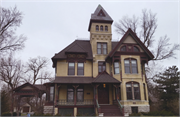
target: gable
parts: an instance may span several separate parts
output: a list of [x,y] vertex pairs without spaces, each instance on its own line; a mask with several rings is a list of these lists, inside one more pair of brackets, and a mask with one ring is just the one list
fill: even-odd
[[33,88],[29,86],[26,86],[21,89],[29,89],[27,90],[32,89],[33,89]]
[[133,36],[128,35],[130,36],[126,36],[128,37],[122,42],[125,43],[137,44],[137,42],[131,37]]

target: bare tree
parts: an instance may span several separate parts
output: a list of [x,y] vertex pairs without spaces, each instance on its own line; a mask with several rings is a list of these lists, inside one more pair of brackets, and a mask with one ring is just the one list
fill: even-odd
[[12,113],[13,111],[14,105],[14,101],[18,101],[14,98],[13,97],[13,89],[14,89],[18,86],[19,86],[22,80],[23,75],[24,73],[23,69],[23,65],[20,60],[14,59],[12,54],[10,54],[10,56],[6,58],[1,58],[0,63],[0,81],[1,81],[6,84],[7,84],[7,89],[9,92],[9,94],[11,98],[10,103],[12,104],[11,107]]
[[[119,23],[115,23],[116,31],[118,33],[122,35],[129,29],[127,28],[131,28],[141,40],[148,49],[154,45],[153,42],[155,41],[154,36],[154,34],[157,28],[157,21],[156,14],[152,13],[149,9],[149,13],[146,9],[143,9],[142,12],[142,17],[140,18],[133,16],[133,18],[123,17],[120,21],[119,19]],[[172,46],[171,46],[172,44],[168,42],[170,40],[166,35],[161,37],[160,38],[158,41],[157,47],[153,48],[155,49],[151,51],[154,55],[155,56],[153,60],[163,60],[169,58],[176,58],[175,55],[176,55],[175,52],[176,50],[180,50],[180,46],[179,44],[175,44]],[[139,29],[139,34],[138,34],[137,30],[138,31]]]
[[38,56],[37,58],[30,58],[27,63],[26,70],[27,68],[26,73],[30,73],[28,74],[29,76],[29,81],[32,82],[33,86],[36,82],[36,81],[41,79],[45,80],[50,79],[50,77],[51,73],[43,69],[47,68],[47,66],[49,62],[49,60],[47,58]]
[[19,27],[21,25],[23,16],[22,13],[23,12],[18,11],[16,7],[8,9],[4,8],[0,8],[1,9],[0,12],[1,16],[0,21],[0,55],[4,54],[5,53],[14,51],[19,50],[20,50],[24,47],[24,43],[26,39],[27,38],[23,35],[17,36],[15,32],[18,26]]
[[7,58],[1,58],[0,63],[0,80],[4,82],[8,85],[9,90],[13,90],[15,88],[19,85],[20,85],[21,80],[23,76],[23,65],[20,60],[17,60],[13,58],[12,54]]

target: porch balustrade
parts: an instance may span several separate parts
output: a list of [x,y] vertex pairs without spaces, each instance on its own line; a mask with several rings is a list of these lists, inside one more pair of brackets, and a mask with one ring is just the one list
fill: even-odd
[[[76,105],[93,105],[94,103],[93,99],[87,99],[83,100],[77,100]],[[60,99],[62,100],[58,100],[57,105],[74,105],[74,100],[68,100],[68,101],[65,99]]]

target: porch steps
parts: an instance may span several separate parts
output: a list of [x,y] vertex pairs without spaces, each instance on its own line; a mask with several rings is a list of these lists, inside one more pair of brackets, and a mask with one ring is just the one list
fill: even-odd
[[122,113],[121,115],[120,110],[118,106],[116,105],[100,105],[101,111],[101,113],[104,113],[104,116],[122,116]]

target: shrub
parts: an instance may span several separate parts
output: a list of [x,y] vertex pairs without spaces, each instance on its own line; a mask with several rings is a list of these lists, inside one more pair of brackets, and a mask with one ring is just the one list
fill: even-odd
[[2,113],[2,116],[11,116],[11,113],[9,112],[6,112]]

